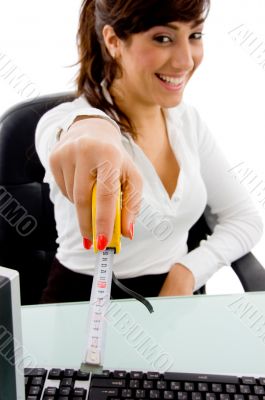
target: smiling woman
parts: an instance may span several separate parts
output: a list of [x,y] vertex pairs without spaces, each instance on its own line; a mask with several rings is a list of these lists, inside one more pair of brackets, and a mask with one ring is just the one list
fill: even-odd
[[[206,283],[217,270],[247,253],[262,235],[261,220],[247,193],[231,174],[230,167],[208,128],[195,109],[182,101],[185,86],[203,59],[202,29],[209,10],[209,0],[85,0],[82,5],[78,32],[79,70],[77,81],[77,99],[54,108],[42,117],[36,130],[36,148],[46,171],[45,180],[50,184],[51,198],[54,203],[59,245],[42,301],[49,302],[88,300],[96,258],[93,252],[86,252],[92,247],[91,220],[91,196],[93,185],[97,184],[96,245],[98,250],[104,250],[112,238],[117,192],[122,183],[122,209],[121,213],[122,251],[114,258],[114,273],[128,286],[146,296],[190,295]],[[196,249],[188,252],[187,243],[188,232],[204,211],[207,205],[218,222],[212,235]],[[120,297],[125,295],[114,287],[113,296]],[[84,250],[80,238],[80,231],[83,238]]]
[[[129,69],[124,68],[123,73],[127,72],[134,88],[140,85],[143,92],[145,91],[137,70],[141,69],[147,74],[155,74],[164,83],[163,87],[175,93],[179,100],[186,82],[202,59],[202,42],[200,44],[202,25],[209,11],[210,0],[182,0],[178,1],[174,0],[163,2],[159,0],[153,1],[148,0],[114,1],[89,0],[83,2],[78,35],[80,62],[80,71],[77,82],[79,95],[84,94],[90,104],[103,110],[127,131],[134,133],[132,122],[128,116],[117,104],[117,99],[113,97],[111,105],[107,100],[103,92],[102,80],[109,89],[119,71],[121,75],[121,66],[117,59],[119,51],[127,49],[133,58],[128,59]],[[163,70],[163,58],[165,59],[164,64],[173,53],[180,59],[184,56],[180,64],[175,60],[177,68],[174,68],[174,60],[170,71]],[[188,44],[183,43],[188,39],[192,42],[192,54],[188,54],[187,48]],[[144,97],[148,96],[153,89],[151,86]],[[123,49],[115,49],[115,45],[120,45]],[[176,104],[177,98],[168,101]],[[106,27],[112,27],[112,35]],[[171,23],[178,20],[181,24]]]

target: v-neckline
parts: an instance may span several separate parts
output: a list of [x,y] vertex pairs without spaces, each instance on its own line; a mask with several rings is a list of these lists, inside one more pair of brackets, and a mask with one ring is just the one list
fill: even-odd
[[[165,120],[169,144],[177,163],[178,163],[179,168],[179,172],[175,188],[171,196],[172,197],[170,197],[168,192],[161,179],[155,167],[149,158],[145,153],[141,147],[132,139],[131,138],[129,139],[134,141],[133,142],[145,163],[147,163],[152,171],[153,174],[161,189],[164,194],[164,196],[169,201],[167,202],[172,203],[177,194],[179,198],[182,190],[182,179],[183,169],[181,159],[179,154],[176,154],[176,152],[174,148],[174,143],[172,143],[172,135],[171,128],[170,124],[166,115],[165,116]],[[180,126],[178,123],[178,127],[180,128]]]

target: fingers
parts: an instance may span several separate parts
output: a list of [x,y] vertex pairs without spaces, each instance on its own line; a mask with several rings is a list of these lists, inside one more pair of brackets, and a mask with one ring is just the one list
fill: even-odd
[[55,150],[50,156],[50,167],[56,182],[64,196],[68,198],[73,203],[73,193],[74,173],[74,167],[70,160],[71,160],[71,157],[65,157],[66,162],[63,160],[61,160],[60,151]]
[[136,217],[140,210],[142,191],[142,179],[140,174],[132,162],[128,162],[121,177],[121,167],[117,166],[117,161],[110,162],[109,160],[98,165],[97,170],[93,170],[95,174],[93,179],[90,170],[80,170],[85,165],[80,163],[80,168],[76,168],[76,172],[74,182],[74,201],[76,208],[81,232],[83,237],[87,237],[92,241],[92,193],[93,185],[97,182],[96,205],[96,233],[97,247],[100,249],[105,248],[112,239],[116,210],[116,203],[119,193],[120,181],[122,181],[122,188],[123,194],[121,216],[121,234],[131,239],[133,236],[133,227]]
[[77,140],[64,144],[53,152],[50,158],[50,164],[55,179],[62,193],[71,201],[75,204],[81,235],[86,238],[92,241],[93,237],[92,230],[92,190],[95,183],[97,183],[96,212],[96,239],[102,242],[98,249],[104,249],[112,239],[116,210],[116,203],[121,182],[123,192],[121,218],[121,234],[132,239],[133,233],[133,225],[140,210],[142,191],[142,180],[141,175],[126,151],[120,147],[93,139],[88,141],[85,137]]
[[103,153],[107,159],[100,163],[96,156],[96,152],[89,158],[85,154],[85,158],[79,157],[76,167],[74,182],[74,202],[76,207],[81,233],[83,236],[92,240],[92,190],[95,183],[97,183],[96,204],[96,218],[95,223],[96,239],[98,243],[98,248],[103,250],[112,239],[116,210],[116,203],[120,185],[120,176],[122,157],[115,149],[108,149]]
[[73,203],[74,203],[74,196],[73,192],[74,182],[74,168],[70,165],[69,164],[65,166],[62,171],[66,193],[66,197]]
[[108,187],[105,182],[101,180],[98,175],[97,183],[96,204],[96,234],[97,242],[103,240],[102,245],[97,246],[100,250],[103,246],[104,243],[107,247],[107,244],[111,241],[113,233],[114,224],[116,212],[116,207],[117,197],[119,194],[119,179],[117,182],[116,188],[110,191]]
[[73,199],[75,206],[79,224],[80,231],[82,236],[92,241],[93,237],[92,230],[92,189],[94,185],[96,179],[91,175],[89,169],[85,168],[85,165],[79,164],[76,167],[75,172],[73,188]]
[[[116,207],[117,197],[119,196],[121,167],[122,159],[119,154],[115,154],[115,149],[107,152],[107,159],[98,165],[97,174],[96,213],[96,233],[98,248],[102,249],[104,243],[106,245],[112,240],[114,224],[116,213]],[[98,243],[102,240],[102,243]]]
[[126,173],[122,182],[122,191],[123,189],[122,198],[122,205],[121,220],[122,222],[121,227],[121,231],[123,235],[132,239],[133,235],[133,228],[136,218],[140,211],[141,205],[142,190],[143,184],[141,175],[131,161],[129,161],[128,166]]

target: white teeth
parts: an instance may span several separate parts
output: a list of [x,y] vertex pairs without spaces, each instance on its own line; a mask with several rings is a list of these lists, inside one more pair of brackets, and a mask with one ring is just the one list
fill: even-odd
[[181,78],[177,78],[171,77],[164,75],[158,74],[159,78],[168,83],[175,84],[173,85],[178,85],[182,83],[183,83],[184,79],[183,77]]

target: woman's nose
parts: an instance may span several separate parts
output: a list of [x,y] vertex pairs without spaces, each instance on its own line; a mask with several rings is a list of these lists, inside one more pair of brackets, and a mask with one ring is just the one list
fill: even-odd
[[185,71],[192,70],[194,66],[194,61],[191,46],[188,39],[184,39],[180,41],[172,49],[172,58],[171,56],[172,67],[174,67],[174,69],[181,70]]

